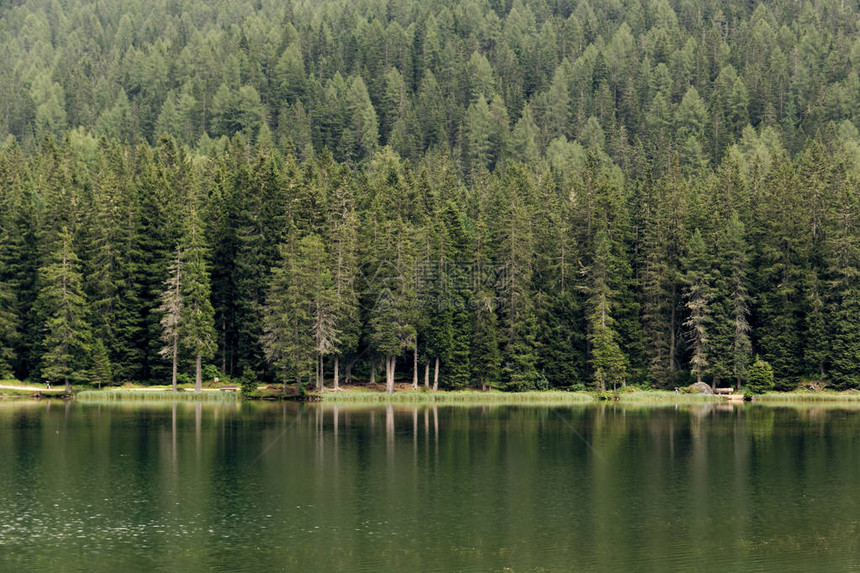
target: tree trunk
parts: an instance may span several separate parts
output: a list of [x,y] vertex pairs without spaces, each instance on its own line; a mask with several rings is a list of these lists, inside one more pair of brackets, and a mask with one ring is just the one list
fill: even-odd
[[419,377],[418,372],[418,359],[417,342],[413,352],[413,389],[416,390],[418,389],[418,381]]
[[352,372],[353,362],[349,362],[346,367],[345,380],[345,384],[349,385],[350,384],[352,383]]
[[71,388],[70,381],[68,377],[65,377],[64,381],[65,391],[67,395],[71,394]]
[[438,390],[439,372],[440,366],[440,361],[439,357],[436,357],[435,362],[434,377],[432,390],[435,392]]
[[376,369],[375,371],[376,365],[375,360],[371,360],[370,367],[370,382],[369,380],[370,385],[375,385],[376,383]]
[[333,386],[333,391],[339,391],[339,357],[335,355],[334,359],[334,363]]
[[425,389],[429,389],[429,377],[430,367],[429,358],[428,360],[425,364],[424,385]]
[[199,394],[202,392],[202,354],[198,352],[196,356],[195,365],[195,392]]
[[386,391],[390,394],[394,392],[394,385],[395,363],[395,357],[391,356],[386,356]]
[[172,391],[175,392],[177,391],[177,370],[178,348],[178,337],[174,337],[173,341],[172,356]]
[[669,360],[668,369],[669,373],[674,373],[674,365],[676,346],[675,332],[676,308],[675,297],[676,287],[673,283],[670,305],[671,303],[670,336]]
[[226,321],[226,317],[222,321],[222,339],[223,343],[222,356],[222,369],[221,369],[224,374],[228,374],[227,365],[227,356]]
[[321,353],[318,358],[317,371],[317,392],[324,392],[324,372],[323,357]]

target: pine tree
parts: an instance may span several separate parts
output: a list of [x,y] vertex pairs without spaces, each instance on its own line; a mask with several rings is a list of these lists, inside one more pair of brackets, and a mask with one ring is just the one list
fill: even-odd
[[765,359],[772,365],[780,389],[790,388],[803,371],[803,354],[801,315],[803,265],[804,253],[808,251],[809,237],[808,210],[797,206],[804,204],[800,196],[798,182],[792,166],[785,160],[774,166],[766,181],[755,227],[757,251],[756,317],[758,345]]
[[724,253],[724,263],[722,273],[728,280],[732,323],[734,327],[731,347],[732,373],[736,381],[736,388],[739,390],[752,356],[752,346],[750,338],[751,327],[748,321],[750,297],[748,293],[747,265],[749,256],[745,236],[745,229],[737,214],[733,213],[728,225],[725,237],[726,243],[726,249]]
[[396,359],[407,349],[412,349],[418,336],[415,326],[417,301],[412,278],[415,262],[413,232],[408,210],[411,205],[408,199],[409,187],[398,158],[392,153],[386,152],[380,154],[372,168],[370,184],[373,190],[372,203],[368,212],[371,235],[365,238],[366,257],[365,276],[372,278],[365,305],[370,311],[367,321],[370,347],[385,358],[386,390],[393,393]]
[[471,350],[472,377],[478,382],[483,390],[498,384],[500,377],[501,356],[499,341],[499,322],[497,310],[499,303],[495,289],[495,270],[489,257],[488,232],[481,213],[478,213],[475,226],[473,256],[475,266],[473,278],[472,321],[473,319]]
[[[295,376],[298,392],[302,393],[302,376],[307,375],[310,380],[310,369],[315,366],[314,356],[313,319],[311,301],[305,286],[311,283],[311,277],[306,276],[302,271],[307,269],[299,264],[298,248],[292,237],[280,247],[280,262],[273,268],[267,295],[264,319],[265,334],[263,340],[267,358],[284,380],[291,376]],[[284,381],[284,394],[287,386]]]
[[736,213],[732,213],[724,229],[718,229],[713,267],[713,291],[710,305],[711,317],[710,340],[710,370],[715,388],[722,379],[734,379],[739,390],[752,353],[750,336],[748,283],[747,278],[749,257],[743,224]]
[[79,259],[74,251],[72,234],[63,226],[58,236],[55,249],[51,254],[48,264],[39,269],[39,283],[41,287],[36,304],[46,318],[45,333],[42,345],[46,350],[41,359],[41,372],[44,379],[64,380],[66,394],[71,392],[71,382],[85,380],[91,347],[91,332],[87,317],[89,311],[83,290]]
[[135,380],[140,378],[143,354],[137,343],[143,336],[142,306],[139,296],[141,285],[139,268],[140,252],[140,219],[137,190],[132,183],[126,157],[126,149],[103,141],[100,145],[98,166],[95,174],[90,198],[91,206],[84,234],[84,267],[86,271],[85,285],[92,312],[93,335],[105,344],[116,376],[120,379]]
[[611,287],[611,278],[613,259],[610,239],[605,231],[601,230],[595,235],[594,259],[587,271],[587,283],[586,292],[588,296],[587,304],[588,340],[591,351],[591,366],[595,387],[600,392],[604,392],[611,385],[614,389],[626,383],[628,361],[618,343],[618,335],[615,329],[615,321],[612,315],[612,305],[615,294]]
[[[263,329],[263,308],[265,300],[265,286],[268,282],[268,276],[277,259],[277,244],[283,239],[283,229],[287,227],[290,209],[297,209],[289,203],[287,184],[275,159],[268,150],[262,150],[249,166],[240,157],[234,160],[241,163],[235,170],[231,193],[233,216],[230,222],[235,238],[235,252],[229,264],[232,284],[236,286],[233,303],[235,326],[237,365],[238,370],[249,368],[260,375],[264,370],[265,357],[261,344]],[[234,153],[244,155],[245,144],[238,140]],[[317,224],[313,219],[307,222],[312,229]],[[303,191],[308,187],[306,183],[298,186]],[[298,202],[300,196],[293,196],[294,202]]]
[[11,365],[16,360],[15,346],[20,337],[19,333],[20,321],[15,311],[17,307],[17,298],[9,283],[2,281],[0,285],[0,379],[13,378],[13,371]]
[[[335,316],[339,342],[334,353],[333,376],[333,389],[338,390],[340,375],[340,358],[349,357],[356,351],[360,332],[358,297],[356,290],[358,225],[358,220],[355,210],[354,191],[347,171],[334,163],[330,154],[322,154],[317,163],[317,168],[327,188],[328,196],[327,231],[326,242],[331,254],[331,273],[334,286],[336,307]],[[347,370],[351,369],[348,363]]]
[[690,360],[691,370],[700,384],[704,375],[710,372],[710,354],[711,350],[710,329],[713,319],[711,305],[714,297],[713,286],[714,277],[711,272],[711,264],[707,257],[707,248],[702,234],[696,228],[688,246],[688,252],[684,258],[683,265],[685,270],[684,279],[685,288],[684,293],[688,315],[684,324],[691,356]]
[[92,382],[96,383],[100,389],[104,385],[109,385],[113,378],[111,365],[107,350],[101,339],[97,338],[93,346],[92,355],[92,366],[90,375]]
[[166,374],[166,363],[159,358],[163,347],[161,315],[157,310],[161,303],[165,279],[169,274],[168,267],[183,236],[183,216],[189,201],[192,180],[189,161],[182,150],[170,139],[161,139],[153,150],[145,145],[140,150],[135,168],[135,181],[141,201],[141,226],[139,236],[138,281],[140,285],[141,313],[146,333],[139,342],[143,356],[142,376],[147,379],[158,377]]
[[202,392],[202,360],[210,358],[215,354],[217,339],[214,326],[214,311],[211,301],[211,289],[206,260],[206,249],[202,224],[196,205],[192,202],[188,215],[186,235],[182,242],[186,245],[182,253],[183,260],[181,290],[182,304],[180,328],[182,345],[195,358],[195,392]]
[[299,276],[310,276],[310,282],[303,286],[311,302],[310,306],[312,321],[311,329],[313,336],[318,368],[316,379],[318,392],[324,390],[323,361],[326,356],[337,352],[339,344],[339,333],[337,326],[338,299],[336,289],[329,266],[328,255],[319,236],[314,233],[303,238],[299,245]]
[[465,119],[465,127],[464,143],[467,171],[471,172],[489,168],[493,159],[492,152],[491,129],[492,131],[490,109],[485,98],[481,96],[473,103],[468,108]]
[[537,321],[533,306],[534,300],[532,291],[534,240],[532,225],[532,183],[528,172],[519,164],[508,168],[497,184],[496,212],[493,239],[496,246],[495,261],[505,269],[497,287],[502,304],[500,341],[502,345],[503,363],[503,386],[511,390],[526,390],[532,388],[538,376],[536,368],[537,355],[536,340]]
[[833,298],[827,322],[829,326],[832,363],[831,378],[838,389],[860,388],[860,318],[860,233],[858,217],[860,210],[860,197],[857,192],[856,180],[844,179],[840,172],[834,186],[835,201],[833,217],[827,243],[828,274],[831,278],[830,285]]
[[161,317],[160,323],[162,330],[162,338],[166,345],[159,351],[162,355],[171,359],[171,385],[174,393],[177,389],[177,374],[179,351],[180,332],[182,321],[183,299],[182,291],[183,275],[183,255],[181,246],[177,246],[175,257],[168,268],[169,274],[168,278],[165,282],[165,288],[161,295],[161,304],[157,310]]
[[674,308],[672,269],[670,250],[669,225],[663,208],[665,204],[660,198],[654,185],[647,180],[640,189],[641,197],[639,206],[640,226],[640,256],[638,274],[642,291],[642,315],[641,320],[646,353],[648,358],[648,373],[653,383],[659,386],[665,386],[672,378],[674,359],[673,352],[674,330],[672,319]]

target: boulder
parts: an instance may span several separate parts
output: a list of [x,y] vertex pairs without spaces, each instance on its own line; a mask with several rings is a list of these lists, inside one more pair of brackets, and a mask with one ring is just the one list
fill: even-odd
[[706,394],[713,395],[714,393],[710,385],[702,382],[697,382],[687,387],[687,390],[692,393]]

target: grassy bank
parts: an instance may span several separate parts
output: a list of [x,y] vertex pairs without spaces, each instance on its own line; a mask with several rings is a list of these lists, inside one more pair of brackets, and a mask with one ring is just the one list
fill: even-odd
[[[399,384],[394,394],[388,394],[380,387],[348,386],[337,392],[327,390],[321,394],[309,393],[309,397],[330,404],[399,404],[431,404],[435,403],[466,404],[584,404],[605,400],[609,403],[617,403],[634,405],[697,404],[722,401],[720,396],[657,390],[639,390],[630,388],[616,393],[572,392],[552,390],[515,393],[511,392],[466,390],[431,392],[423,389],[413,390],[410,384]],[[193,388],[182,387],[174,393],[169,386],[127,385],[121,388],[74,390],[75,399],[85,402],[112,402],[116,401],[157,402],[188,401],[231,402],[242,399],[238,392],[221,391],[217,388],[204,388],[200,394],[193,392]],[[756,396],[755,401],[761,405],[816,404],[860,404],[860,391],[828,392],[799,391],[771,392]],[[65,395],[62,385],[48,390],[43,386],[23,383],[15,380],[0,380],[0,398],[59,397]],[[279,386],[259,386],[252,398],[260,399],[278,399],[284,396]],[[295,399],[295,388],[288,387],[288,397]]]
[[672,391],[654,390],[636,390],[638,391],[620,392],[617,395],[617,401],[624,403],[679,403],[692,402],[696,403],[709,402],[717,402],[723,399],[719,396],[706,394],[678,393]]
[[590,394],[582,392],[543,391],[512,393],[493,391],[486,392],[466,390],[460,391],[444,391],[430,392],[422,390],[405,390],[389,394],[385,392],[360,389],[351,389],[346,391],[336,392],[326,392],[321,395],[321,400],[326,403],[465,403],[499,403],[512,404],[535,403],[586,403],[594,401],[594,397]]
[[842,392],[830,391],[813,392],[809,391],[775,392],[770,392],[756,396],[755,401],[759,403],[771,403],[775,404],[786,403],[817,402],[853,402],[860,403],[860,391],[847,390]]
[[123,390],[90,390],[79,392],[76,396],[76,400],[86,402],[134,401],[145,402],[182,401],[236,401],[239,397],[237,393],[231,392],[223,392],[216,390],[205,390],[199,394],[189,391],[182,390],[175,392],[164,389],[147,390],[141,389],[125,389]]
[[63,385],[55,386],[49,391],[44,385],[38,385],[26,384],[16,380],[0,380],[0,397],[12,398],[41,396],[44,397],[60,397],[65,395],[65,390]]

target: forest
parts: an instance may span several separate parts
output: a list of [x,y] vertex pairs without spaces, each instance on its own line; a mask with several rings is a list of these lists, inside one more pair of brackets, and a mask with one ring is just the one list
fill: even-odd
[[255,0],[156,0],[17,0],[0,3],[0,261],[0,377],[96,385],[222,378],[329,385],[356,380],[404,381],[444,388],[608,390],[625,384],[668,389],[696,381],[742,388],[756,356],[771,364],[780,391],[811,380],[839,389],[860,388],[860,18],[856,0],[773,0],[757,3],[728,0]]

